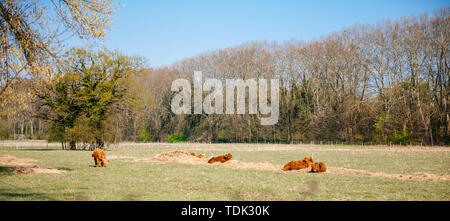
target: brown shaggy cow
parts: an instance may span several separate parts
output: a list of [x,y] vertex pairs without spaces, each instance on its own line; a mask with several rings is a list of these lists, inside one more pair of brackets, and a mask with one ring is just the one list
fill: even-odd
[[191,153],[191,155],[199,158],[204,159],[205,157],[205,155],[201,154],[199,154]]
[[100,163],[102,164],[100,165],[106,167],[109,160],[106,159],[106,157],[105,152],[101,149],[97,148],[93,150],[92,157],[94,157],[94,159],[96,167],[98,167]]
[[231,159],[232,158],[232,154],[231,153],[227,153],[227,154],[221,156],[213,157],[207,162],[211,164],[215,162],[219,162],[223,163]]
[[315,173],[326,172],[327,167],[326,166],[323,162],[319,162],[318,164],[317,162],[313,164],[312,167],[311,172]]
[[312,157],[308,157],[310,158],[304,158],[303,160],[299,161],[291,161],[286,164],[283,169],[284,171],[293,170],[298,170],[308,168],[313,164],[313,160]]

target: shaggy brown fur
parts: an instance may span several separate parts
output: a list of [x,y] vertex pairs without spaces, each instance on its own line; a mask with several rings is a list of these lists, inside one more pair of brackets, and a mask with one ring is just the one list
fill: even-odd
[[286,164],[283,169],[284,171],[293,170],[298,170],[308,168],[313,164],[313,160],[312,157],[308,157],[310,158],[305,158],[301,161],[291,161]]
[[232,154],[230,153],[228,153],[225,155],[214,157],[213,157],[207,162],[211,164],[215,162],[219,162],[223,163],[231,159],[232,158]]
[[311,172],[318,173],[322,172],[326,172],[327,167],[326,166],[323,162],[319,162],[318,164],[317,162],[313,164],[312,167]]
[[96,167],[98,167],[100,163],[102,164],[100,165],[106,167],[109,161],[106,158],[105,152],[101,149],[97,148],[93,150],[92,157],[94,157],[94,159]]
[[205,157],[205,155],[201,154],[199,154],[191,153],[191,155],[199,158],[204,159]]

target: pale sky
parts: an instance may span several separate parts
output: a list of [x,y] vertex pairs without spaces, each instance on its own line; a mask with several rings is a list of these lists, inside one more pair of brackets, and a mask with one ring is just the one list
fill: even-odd
[[147,58],[147,66],[156,67],[171,64],[184,58],[195,56],[204,52],[238,45],[247,42],[256,40],[283,41],[293,39],[308,41],[356,24],[374,24],[380,19],[394,19],[426,13],[431,17],[435,9],[450,5],[450,1],[440,0],[361,0],[357,1],[343,0],[319,0],[315,1],[287,0],[268,1],[258,0],[239,0],[165,1],[128,0],[119,2],[125,5],[113,19],[113,26],[104,45],[110,49],[118,49],[126,55],[139,55]]

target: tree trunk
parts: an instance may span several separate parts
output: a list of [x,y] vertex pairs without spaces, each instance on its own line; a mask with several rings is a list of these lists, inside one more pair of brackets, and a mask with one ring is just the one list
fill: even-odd
[[33,121],[34,120],[30,119],[30,133],[32,140],[33,138],[34,133],[33,126]]

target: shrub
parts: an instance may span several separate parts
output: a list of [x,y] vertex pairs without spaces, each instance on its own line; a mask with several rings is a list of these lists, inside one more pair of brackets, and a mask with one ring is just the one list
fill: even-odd
[[168,142],[171,143],[180,142],[187,141],[187,137],[183,134],[175,134],[177,133],[169,135],[168,136]]
[[395,129],[392,135],[391,135],[389,140],[393,143],[395,144],[408,145],[410,142],[410,134],[405,130],[404,130],[400,132],[396,130]]
[[144,128],[140,130],[139,134],[139,138],[138,138],[140,142],[151,142],[153,139],[153,137],[151,133],[149,128]]

